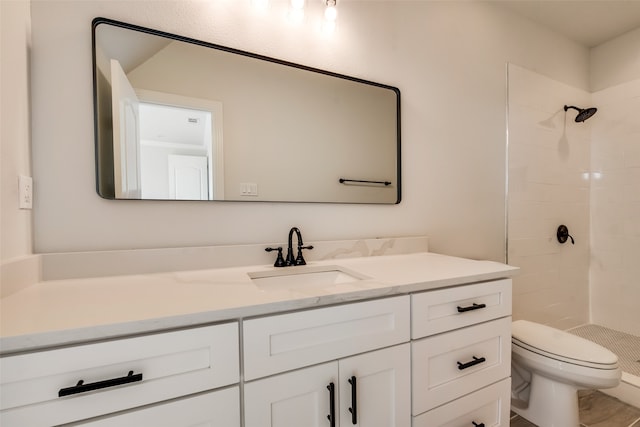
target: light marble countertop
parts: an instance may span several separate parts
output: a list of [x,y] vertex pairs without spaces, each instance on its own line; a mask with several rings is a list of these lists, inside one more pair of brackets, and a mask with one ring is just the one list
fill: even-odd
[[[518,268],[491,261],[478,261],[422,252],[409,254],[326,260],[309,262],[309,266],[338,266],[371,278],[337,285],[273,289],[261,288],[251,280],[247,273],[275,270],[271,265],[261,265],[178,272],[46,281],[32,285],[0,300],[0,355],[50,347],[234,320],[249,317],[373,298],[396,295],[512,276]],[[303,272],[305,266],[277,270],[299,269]]]

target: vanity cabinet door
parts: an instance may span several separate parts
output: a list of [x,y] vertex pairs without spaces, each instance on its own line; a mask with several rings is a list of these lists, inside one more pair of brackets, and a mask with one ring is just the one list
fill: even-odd
[[156,405],[114,416],[103,418],[95,421],[83,422],[74,425],[86,427],[139,427],[143,426],[164,427],[240,427],[240,416],[239,387],[235,386],[230,388]]
[[411,420],[410,393],[410,343],[371,352],[251,382],[245,384],[245,427],[347,427],[351,426],[370,427],[409,427]]
[[[410,343],[401,345],[350,357],[339,361],[340,386],[340,426],[345,427],[351,426],[370,427],[408,427],[411,421],[410,390]],[[355,401],[355,414],[353,412]]]
[[[245,427],[325,427],[332,426],[328,418],[331,414],[331,397],[333,397],[334,415],[337,410],[335,399],[338,393],[338,362],[332,362],[251,382],[245,384],[244,393]],[[329,389],[333,384],[333,392]]]

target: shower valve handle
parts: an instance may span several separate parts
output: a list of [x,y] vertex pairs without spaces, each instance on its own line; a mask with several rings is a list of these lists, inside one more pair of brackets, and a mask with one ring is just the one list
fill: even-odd
[[557,241],[563,244],[568,240],[566,239],[571,239],[571,243],[575,245],[575,241],[573,237],[569,234],[568,227],[564,225],[560,225],[557,230]]

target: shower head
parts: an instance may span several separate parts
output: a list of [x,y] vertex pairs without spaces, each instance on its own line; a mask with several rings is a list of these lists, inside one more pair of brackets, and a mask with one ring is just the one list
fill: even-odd
[[583,122],[588,119],[592,116],[597,112],[597,108],[593,107],[588,108],[584,109],[578,107],[565,105],[564,108],[565,113],[568,109],[574,109],[578,111],[578,113],[575,119],[575,122]]

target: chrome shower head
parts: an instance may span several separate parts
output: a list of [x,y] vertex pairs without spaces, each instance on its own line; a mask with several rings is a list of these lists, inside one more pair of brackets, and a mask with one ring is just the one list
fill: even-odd
[[583,122],[588,119],[592,116],[597,112],[597,108],[593,107],[588,108],[584,109],[578,107],[565,105],[564,108],[565,113],[568,109],[574,109],[578,111],[578,113],[575,119],[575,122]]

